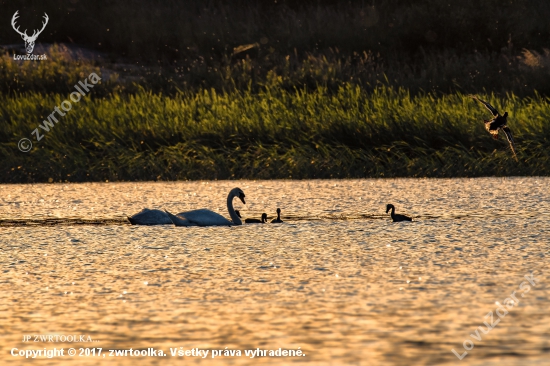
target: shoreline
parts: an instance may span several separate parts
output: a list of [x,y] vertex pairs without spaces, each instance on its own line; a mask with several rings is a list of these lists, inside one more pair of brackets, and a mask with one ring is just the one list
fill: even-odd
[[545,121],[550,120],[550,105],[546,97],[482,96],[500,109],[510,113],[509,126],[515,138],[519,162],[515,161],[505,138],[495,140],[485,131],[483,120],[489,117],[487,111],[466,95],[458,94],[439,96],[428,94],[413,96],[406,90],[380,87],[371,93],[351,84],[335,93],[325,90],[287,92],[273,85],[260,93],[239,92],[221,93],[204,90],[198,93],[184,93],[171,97],[145,92],[124,96],[117,95],[107,98],[94,98],[93,93],[104,85],[98,83],[95,88],[39,141],[34,141],[29,152],[18,151],[17,141],[36,128],[35,116],[49,112],[64,95],[29,94],[18,98],[3,97],[4,112],[12,116],[11,124],[6,124],[0,148],[0,183],[111,181],[144,181],[254,179],[300,179],[421,177],[550,176],[550,155],[545,146],[550,131]]

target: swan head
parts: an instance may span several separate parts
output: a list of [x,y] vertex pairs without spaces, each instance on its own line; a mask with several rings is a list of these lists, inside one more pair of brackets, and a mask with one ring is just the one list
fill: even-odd
[[505,112],[503,115],[504,118],[507,118],[508,114],[508,112]]
[[278,215],[281,213],[281,209],[279,208],[278,207],[276,211]]
[[262,224],[263,223],[264,223],[268,221],[267,214],[265,213],[263,213],[261,217]]
[[243,204],[246,204],[245,199],[245,195],[243,191],[239,188],[235,188],[230,191],[230,195],[234,196],[232,197],[237,197],[241,200]]
[[393,208],[394,210],[394,206],[391,204],[387,204],[386,209],[386,213],[387,213]]

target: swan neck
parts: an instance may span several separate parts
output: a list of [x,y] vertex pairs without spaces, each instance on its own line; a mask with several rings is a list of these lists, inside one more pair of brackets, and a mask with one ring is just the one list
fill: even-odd
[[394,218],[395,212],[395,208],[392,204],[391,209],[391,217]]
[[241,220],[236,213],[234,208],[233,207],[233,200],[234,196],[232,192],[230,192],[227,198],[227,205],[228,211],[232,221],[235,225],[242,225],[242,221]]

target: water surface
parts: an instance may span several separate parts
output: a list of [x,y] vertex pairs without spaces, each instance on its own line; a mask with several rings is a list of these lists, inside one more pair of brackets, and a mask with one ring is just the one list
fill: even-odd
[[[523,178],[260,181],[0,185],[0,262],[2,266],[0,314],[0,364],[136,364],[212,364],[411,365],[459,364],[464,365],[550,365],[550,305],[547,268],[550,244],[550,178]],[[265,211],[273,219],[277,207],[282,208],[284,224],[246,225],[240,227],[180,228],[169,226],[130,226],[124,218],[146,207],[179,211],[207,207],[228,216],[225,201],[228,191],[237,186],[246,192],[247,205],[234,200],[244,217],[258,217]],[[80,357],[32,360],[9,356],[12,348],[22,349],[101,347],[105,349],[161,349],[168,353],[170,348],[231,349],[301,349],[307,356],[274,358],[224,357],[213,358],[143,357],[96,358]],[[487,317],[515,291],[518,302],[487,335],[479,331],[481,341],[471,337]],[[96,343],[23,343],[26,334],[89,335]],[[413,215],[415,223],[392,223],[384,211],[386,203],[394,203],[398,213]],[[519,287],[532,272],[537,284],[526,293]],[[463,354],[465,339],[475,346],[460,362],[451,349]]]

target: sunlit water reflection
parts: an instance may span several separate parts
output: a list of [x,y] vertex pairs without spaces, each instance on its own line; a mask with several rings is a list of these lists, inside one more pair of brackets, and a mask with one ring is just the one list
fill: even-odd
[[[10,356],[11,348],[98,347],[105,349],[168,349],[177,347],[211,349],[301,349],[307,356],[275,358],[223,357],[216,358],[140,357],[103,358],[81,357],[33,360],[41,364],[146,364],[204,363],[209,364],[280,364],[298,362],[317,365],[368,364],[550,365],[550,306],[547,268],[550,240],[549,178],[436,179],[202,182],[0,185],[0,261],[3,272],[0,281],[0,364],[24,364],[34,361]],[[228,216],[224,201],[229,190],[237,186],[246,191],[247,205],[234,201],[245,217],[258,217],[265,211],[273,219],[277,207],[282,208],[284,224],[247,225],[239,227],[187,228],[168,226],[141,227],[128,225],[124,218],[144,208],[164,208],[174,212],[206,207]],[[488,334],[480,333],[481,341],[470,337],[487,320],[486,316],[515,291],[519,301]],[[25,334],[90,335],[97,343],[22,343]],[[386,203],[394,203],[398,212],[414,216],[415,223],[392,223],[384,212]],[[532,271],[537,282],[528,293],[518,289]],[[463,355],[465,339],[475,345],[460,362],[451,349]]]

